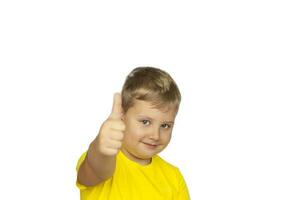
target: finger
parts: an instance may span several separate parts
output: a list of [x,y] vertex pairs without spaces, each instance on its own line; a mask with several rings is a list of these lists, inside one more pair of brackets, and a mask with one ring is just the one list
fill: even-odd
[[124,133],[120,131],[116,131],[112,130],[111,130],[110,134],[111,133],[109,137],[110,139],[118,141],[122,141],[123,137],[124,137]]
[[108,148],[115,149],[120,149],[121,145],[122,147],[122,142],[118,141],[110,141],[107,145],[106,147]]
[[119,150],[119,149],[108,148],[104,150],[104,152],[106,155],[113,156],[117,154]]
[[124,122],[119,120],[111,120],[108,122],[109,124],[110,129],[118,131],[125,131],[126,127]]
[[112,111],[109,118],[114,119],[121,119],[123,113],[122,108],[121,96],[120,93],[115,93],[114,95],[113,104]]

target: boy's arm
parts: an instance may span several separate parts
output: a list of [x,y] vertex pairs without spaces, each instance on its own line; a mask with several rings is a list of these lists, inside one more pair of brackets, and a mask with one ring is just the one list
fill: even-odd
[[114,171],[115,167],[115,156],[108,156],[104,155],[97,150],[96,138],[90,145],[87,154],[78,171],[77,177],[77,181],[83,185],[88,186],[94,186],[111,177]]
[[122,144],[122,141],[125,129],[125,125],[121,118],[122,118],[121,97],[117,92],[114,96],[114,100],[112,112],[107,120],[103,123],[101,127],[98,135],[95,139],[90,145],[86,156],[84,160],[80,166],[77,175],[77,181],[81,184],[87,186],[93,186],[98,184],[104,181],[112,176],[114,172],[116,163],[116,155],[120,149]]

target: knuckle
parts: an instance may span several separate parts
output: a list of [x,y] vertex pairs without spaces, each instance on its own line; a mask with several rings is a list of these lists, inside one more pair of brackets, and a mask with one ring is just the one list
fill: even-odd
[[116,121],[112,122],[110,127],[113,129],[118,130],[125,130],[125,124],[122,122],[118,120],[119,121]]
[[101,127],[101,130],[105,130],[108,129],[109,125],[110,127],[110,122],[108,120],[104,122]]
[[119,138],[121,141],[124,137],[124,133],[122,131],[120,135],[119,133]]
[[120,129],[124,131],[126,128],[126,126],[124,122],[122,122],[120,126]]

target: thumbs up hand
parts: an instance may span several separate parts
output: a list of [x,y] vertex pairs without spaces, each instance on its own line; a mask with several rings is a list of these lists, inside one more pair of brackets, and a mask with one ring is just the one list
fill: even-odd
[[98,149],[103,155],[112,156],[116,155],[120,149],[122,144],[122,140],[124,136],[125,127],[125,123],[122,120],[123,113],[121,101],[121,96],[119,93],[115,93],[114,96],[112,111],[110,115],[107,120],[103,123],[101,127],[98,135],[96,139],[97,139],[97,145]]

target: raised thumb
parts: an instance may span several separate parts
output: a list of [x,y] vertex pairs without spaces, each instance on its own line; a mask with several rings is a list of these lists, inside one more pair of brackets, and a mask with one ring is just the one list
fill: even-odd
[[113,105],[111,113],[109,117],[109,118],[116,119],[121,119],[123,112],[122,105],[121,94],[119,93],[115,93],[114,96],[113,101]]

